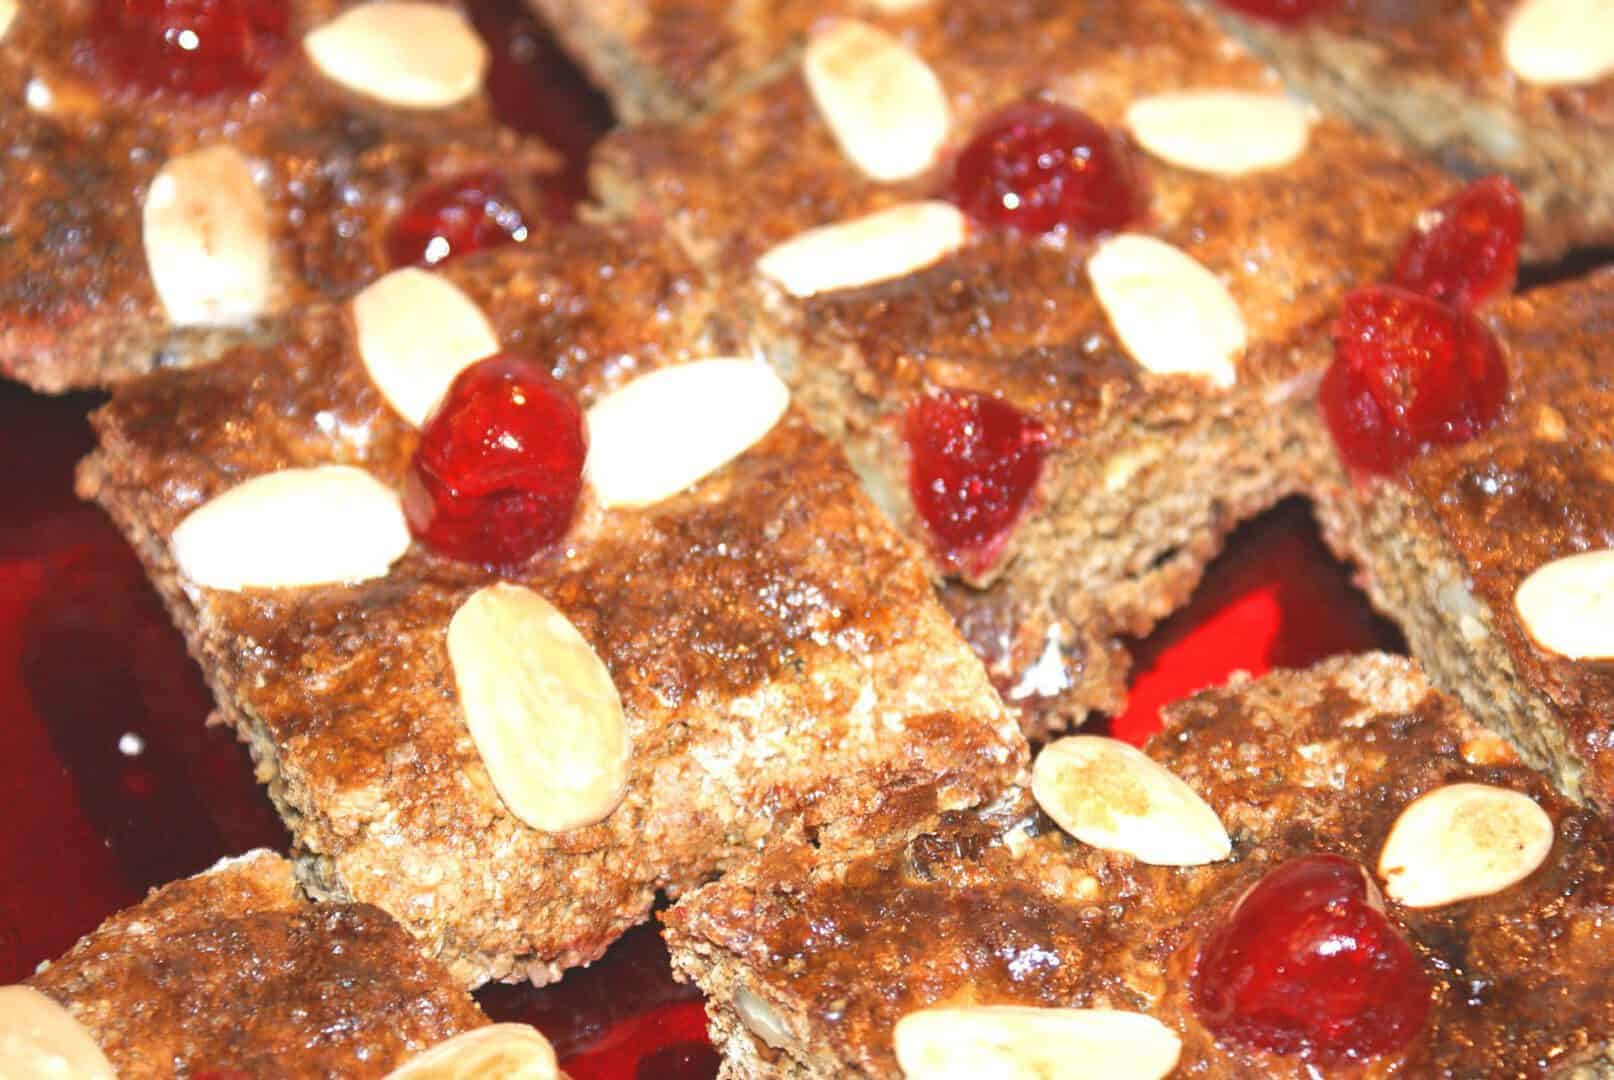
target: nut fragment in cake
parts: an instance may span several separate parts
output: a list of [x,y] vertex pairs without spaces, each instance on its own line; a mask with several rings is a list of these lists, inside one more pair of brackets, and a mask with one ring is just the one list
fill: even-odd
[[445,277],[421,269],[406,268],[392,272],[360,292],[351,302],[359,353],[372,379],[395,410],[418,428],[458,374],[471,363],[499,351],[498,336],[479,306]]
[[759,272],[799,299],[835,290],[855,288],[908,275],[937,262],[963,246],[966,232],[966,219],[956,207],[942,201],[922,201],[901,204],[854,219],[804,231],[766,251],[757,262]]
[[385,1080],[471,1080],[482,1077],[497,1077],[503,1080],[556,1080],[561,1076],[553,1048],[544,1036],[527,1024],[500,1023],[464,1032],[441,1043],[393,1070]]
[[1604,0],[1525,0],[1510,14],[1502,34],[1503,53],[1509,68],[1525,82],[1546,86],[1592,83],[1614,72],[1614,5]]
[[1050,743],[1039,755],[1033,767],[1032,791],[1041,808],[1070,835],[1094,847],[1124,852],[1152,865],[1187,866],[1219,861],[1232,851],[1228,834],[1214,811],[1182,780],[1136,748],[1114,739],[1096,736],[1072,736]]
[[1525,628],[1538,646],[1574,660],[1614,658],[1614,549],[1602,549],[1561,558],[1536,569],[1519,586],[1515,594],[1515,608]]
[[1189,170],[1231,177],[1287,165],[1305,152],[1313,119],[1311,109],[1280,94],[1218,89],[1168,92],[1136,100],[1126,112],[1126,124],[1139,143],[1158,158]]
[[411,0],[376,0],[351,8],[305,35],[304,47],[317,68],[330,79],[351,90],[393,106],[422,109],[449,107],[471,98],[480,87],[489,62],[488,51],[463,14],[445,5]]
[[382,576],[409,547],[410,537],[397,494],[366,471],[351,466],[323,465],[310,468],[289,468],[251,478],[196,508],[175,527],[170,543],[180,572],[191,582],[214,589],[284,588],[363,581]]
[[589,444],[584,476],[603,506],[641,506],[656,503],[686,489],[743,453],[775,427],[789,403],[789,390],[770,367],[758,361],[734,358],[714,358],[661,369],[640,377],[598,401],[587,413]]
[[1378,869],[1389,897],[1413,908],[1431,908],[1500,892],[1525,879],[1543,863],[1553,846],[1554,828],[1551,818],[1533,799],[1521,792],[1480,783],[1456,783],[1437,788],[1409,804],[1397,819],[1382,849]]
[[63,1006],[31,987],[15,985],[0,987],[0,1077],[59,1077],[77,1080],[112,1080],[115,1074],[109,1061],[89,1032]]
[[528,825],[545,832],[559,832],[599,822],[611,814],[624,798],[630,743],[621,698],[604,663],[564,614],[530,588],[499,582],[476,591],[458,608],[447,629],[447,645],[465,721],[495,789],[511,812]]
[[846,156],[867,175],[883,182],[915,177],[933,164],[949,130],[949,108],[941,85],[932,69],[895,37],[858,19],[837,19],[812,37],[803,56],[803,75],[816,104]]
[[980,1077],[1060,1077],[1069,1080],[1158,1080],[1173,1071],[1181,1052],[1181,1039],[1161,1022],[1140,1013],[1106,1009],[1048,1008],[1004,1005],[922,1009],[904,1016],[894,1027],[895,1054],[908,1080],[973,1080]]
[[269,214],[249,162],[231,146],[218,145],[180,155],[168,161],[150,184],[142,208],[143,246],[152,281],[169,319],[176,326],[234,326],[250,322],[263,313],[270,303],[271,265]]

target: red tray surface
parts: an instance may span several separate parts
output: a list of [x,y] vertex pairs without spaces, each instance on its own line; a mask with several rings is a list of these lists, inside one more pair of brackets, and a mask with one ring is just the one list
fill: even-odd
[[[0,525],[0,790],[7,827],[0,830],[0,984],[17,981],[151,888],[256,845],[285,849],[289,838],[256,784],[245,752],[225,730],[207,725],[211,698],[132,554],[103,515],[72,496],[72,466],[93,444],[84,416],[100,400],[92,395],[47,399],[10,385],[0,387],[0,480],[9,507]],[[1137,668],[1128,711],[1111,723],[1114,734],[1139,741],[1154,728],[1159,705],[1241,670],[1300,665],[1340,652],[1401,647],[1395,631],[1370,613],[1343,568],[1322,549],[1305,505],[1294,500],[1238,530],[1189,607],[1135,647]],[[496,986],[477,994],[490,1016],[532,1022],[553,1040],[574,1078],[699,1078],[716,1074],[697,993],[672,981],[660,938],[647,926],[627,936],[599,963],[548,988]],[[555,188],[555,210],[561,213],[581,188],[577,162],[609,117],[513,0],[485,0],[479,16],[497,54],[493,85],[508,120],[541,133],[570,156],[575,168]]]

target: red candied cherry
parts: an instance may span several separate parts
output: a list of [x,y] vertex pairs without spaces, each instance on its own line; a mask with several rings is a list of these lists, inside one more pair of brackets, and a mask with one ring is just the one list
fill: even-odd
[[1290,26],[1296,25],[1313,16],[1338,6],[1339,0],[1221,0],[1225,7],[1281,25]]
[[537,361],[520,355],[501,353],[478,361],[459,374],[423,426],[420,442],[403,483],[403,506],[412,534],[435,551],[454,559],[493,566],[513,566],[565,535],[581,492],[586,445],[583,417],[575,400]]
[[463,175],[430,187],[418,194],[391,225],[386,240],[388,257],[392,266],[434,265],[455,256],[526,240],[530,228],[504,177],[490,170]]
[[988,119],[962,151],[955,164],[950,198],[973,220],[985,226],[1039,235],[1062,227],[1083,236],[1117,230],[1136,218],[1143,208],[1140,182],[1128,151],[1104,126],[1077,110],[1048,101],[1032,100],[1009,106]]
[[1392,282],[1412,291],[1460,307],[1470,307],[1513,286],[1524,225],[1523,201],[1517,187],[1505,176],[1490,176],[1476,181],[1428,214],[1403,248],[1396,265]]
[[1483,432],[1497,420],[1508,395],[1508,374],[1498,342],[1472,314],[1393,286],[1371,286],[1349,293],[1333,329],[1335,358],[1323,378],[1319,394],[1321,408],[1341,454],[1350,465],[1374,473],[1390,472],[1430,445],[1461,443]]
[[1431,1005],[1430,983],[1413,951],[1384,914],[1380,894],[1361,866],[1337,855],[1312,855],[1289,860],[1264,876],[1237,903],[1200,949],[1190,977],[1190,1000],[1199,1018],[1218,1040],[1298,1058],[1325,1068],[1384,1054],[1405,1046],[1421,1029]]
[[907,409],[903,434],[910,452],[909,485],[912,499],[943,558],[966,573],[979,576],[995,562],[1037,484],[1046,452],[1047,436],[1042,424],[1005,403],[985,394],[945,389],[919,398]]
[[245,94],[259,87],[289,46],[289,16],[285,0],[99,0],[89,24],[88,42],[93,58],[108,78],[121,86],[141,92],[167,92],[197,100],[221,94]]

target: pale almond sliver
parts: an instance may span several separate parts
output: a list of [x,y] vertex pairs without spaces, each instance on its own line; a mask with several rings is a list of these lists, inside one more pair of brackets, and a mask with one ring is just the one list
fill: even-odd
[[1135,101],[1126,112],[1126,125],[1140,144],[1155,156],[1174,165],[1201,173],[1230,177],[1281,167],[1297,159],[1307,147],[1313,118],[1311,109],[1283,95],[1232,90],[1195,90],[1164,93]]
[[23,1078],[70,1078],[74,1080],[113,1080],[115,1073],[104,1053],[86,1028],[65,1008],[49,997],[29,987],[14,985],[0,988],[0,1076]]
[[266,312],[271,301],[272,265],[269,211],[247,160],[231,146],[219,144],[170,159],[151,182],[142,206],[143,248],[153,284],[171,323],[186,327],[233,327],[248,324]]
[[453,1037],[412,1058],[388,1074],[385,1080],[557,1080],[561,1077],[554,1050],[546,1038],[530,1025],[521,1023],[499,1023],[477,1028]]
[[1117,1010],[993,1005],[931,1008],[908,1013],[895,1025],[894,1040],[896,1057],[907,1080],[979,1080],[984,1077],[1017,1078],[1059,1077],[1063,1080],[1161,1080],[1175,1068],[1181,1052],[1181,1037],[1159,1021],[1140,1013]]
[[772,248],[757,261],[758,272],[795,297],[803,298],[831,291],[861,287],[901,277],[925,269],[961,248],[966,240],[966,220],[956,207],[938,200],[902,204],[847,221],[808,230]]
[[1524,82],[1545,86],[1591,84],[1614,73],[1614,3],[1609,0],[1524,0],[1509,15],[1502,34],[1503,54],[1510,69]]
[[1398,817],[1382,848],[1378,870],[1388,896],[1409,907],[1432,908],[1500,892],[1524,880],[1544,862],[1552,848],[1555,831],[1550,817],[1531,797],[1511,789],[1477,783],[1456,783],[1434,789],[1409,804]]
[[466,17],[450,5],[413,0],[371,0],[348,9],[304,36],[304,47],[315,66],[330,79],[352,91],[400,108],[429,109],[449,107],[471,98],[480,88],[490,61],[487,49]]
[[949,107],[941,85],[932,69],[897,38],[859,19],[840,18],[814,33],[803,56],[803,76],[820,112],[846,156],[869,177],[883,182],[914,178],[934,165],[949,130]]
[[499,342],[494,328],[477,304],[453,283],[437,274],[412,267],[391,272],[360,292],[351,302],[359,354],[370,376],[395,410],[413,425],[420,427],[459,372],[472,363],[499,351]]

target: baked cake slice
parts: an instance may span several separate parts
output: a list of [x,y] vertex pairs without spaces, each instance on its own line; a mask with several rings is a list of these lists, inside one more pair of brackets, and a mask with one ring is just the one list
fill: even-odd
[[235,0],[209,5],[137,5],[111,0],[8,5],[0,27],[0,185],[7,194],[0,221],[10,267],[0,284],[0,371],[47,391],[107,384],[139,372],[205,358],[319,299],[345,297],[397,263],[428,255],[392,232],[405,211],[424,215],[468,184],[480,193],[467,206],[499,208],[491,228],[516,237],[537,224],[542,205],[533,186],[557,161],[539,141],[498,127],[482,87],[487,52],[457,3]]
[[684,899],[665,916],[675,966],[707,991],[715,1040],[728,1056],[723,1075],[788,1077],[1025,1075],[1118,1076],[1605,1076],[1614,1028],[1614,983],[1605,959],[1614,927],[1614,834],[1597,814],[1569,802],[1403,659],[1370,655],[1228,684],[1166,709],[1165,729],[1139,752],[1112,740],[1079,736],[1050,744],[1033,770],[1038,805],[963,815],[897,849],[871,855],[786,845]]
[[[276,347],[240,350],[209,368],[157,374],[124,387],[94,419],[102,447],[82,465],[81,492],[103,504],[134,544],[296,838],[303,884],[316,896],[373,902],[395,916],[468,985],[493,979],[547,981],[598,956],[624,929],[646,918],[657,890],[681,893],[768,842],[817,834],[868,835],[992,798],[1024,770],[1024,742],[933,593],[919,557],[866,499],[839,449],[812,429],[767,367],[751,359],[709,359],[727,348],[707,331],[717,296],[652,233],[558,230],[542,244],[389,275],[344,307],[310,311]],[[587,482],[574,520],[539,554],[475,559],[476,544],[509,540],[553,505],[520,468],[501,480],[462,466],[529,437],[522,421],[446,450],[449,473],[429,473],[416,424],[443,432],[431,408],[451,382],[448,426],[476,420],[456,405],[465,388],[494,388],[486,408],[589,408]],[[493,488],[464,536],[434,483],[469,491],[483,477]],[[563,425],[531,444],[563,455]],[[412,519],[431,544],[410,541],[397,491]],[[470,562],[438,554],[467,542]],[[420,529],[422,506],[444,511]]]

